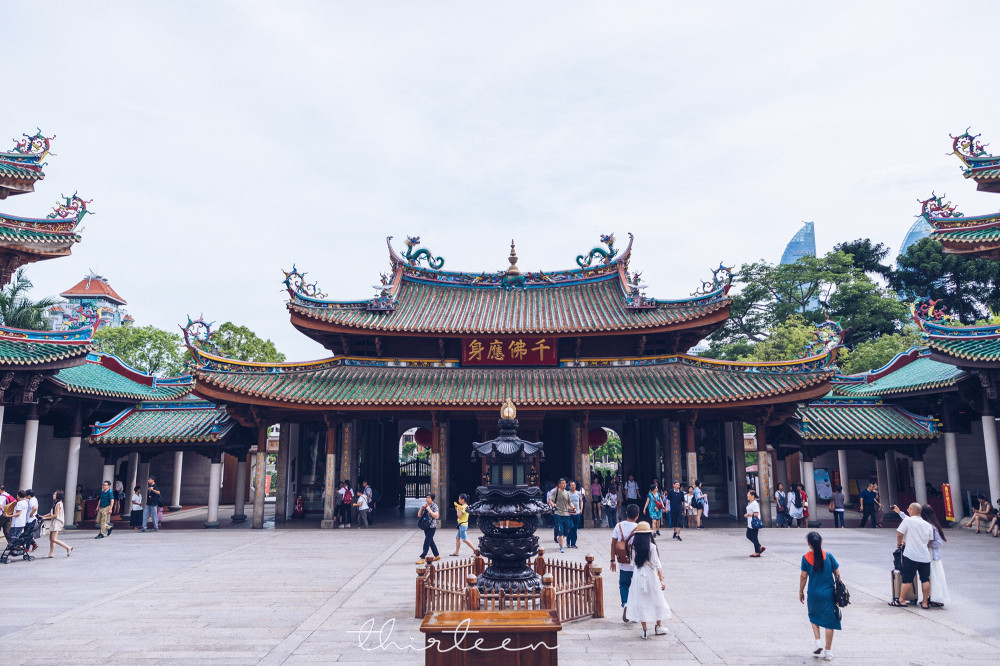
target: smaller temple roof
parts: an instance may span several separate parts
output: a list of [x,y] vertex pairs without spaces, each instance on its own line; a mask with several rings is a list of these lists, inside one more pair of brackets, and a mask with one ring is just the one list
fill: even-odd
[[945,252],[953,254],[969,254],[986,258],[1000,258],[1000,213],[965,217],[953,204],[932,193],[931,198],[921,201],[921,213],[919,217],[926,221],[932,229],[930,237],[941,242]]
[[50,142],[56,136],[44,137],[40,129],[35,135],[23,134],[24,139],[15,142],[14,148],[7,152],[0,152],[0,199],[5,199],[7,196],[33,192],[35,182],[44,178],[45,174],[42,170],[45,164],[42,160],[49,154]]
[[164,402],[145,402],[126,409],[108,421],[94,424],[89,440],[92,446],[134,444],[149,444],[220,443],[236,424],[223,408],[203,400],[179,400]]
[[69,299],[82,299],[87,298],[94,299],[101,298],[110,301],[119,305],[127,305],[127,303],[110,285],[107,279],[102,276],[91,273],[72,287],[61,293],[60,296]]
[[56,384],[71,394],[132,401],[141,400],[170,400],[189,394],[195,385],[190,375],[170,378],[160,378],[143,373],[130,367],[113,355],[101,353],[89,353],[84,364],[60,370],[51,380]]
[[90,327],[65,331],[43,331],[19,329],[0,326],[0,369],[47,369],[72,365],[72,361],[83,362],[83,358],[93,350],[92,336],[94,329]]
[[952,365],[930,359],[930,350],[925,347],[911,349],[894,357],[890,362],[881,368],[857,375],[839,377],[834,386],[834,394],[841,396],[864,397],[887,397],[923,391],[944,389],[953,386],[970,375],[966,371]]
[[828,397],[800,408],[787,423],[794,433],[804,440],[929,440],[937,437],[937,428],[934,419],[913,414],[895,405],[886,404],[879,400],[863,399],[852,399]]
[[921,329],[932,357],[947,363],[963,367],[974,367],[991,366],[1000,363],[1000,325],[972,326],[951,325],[951,316],[946,314],[946,308],[937,306],[938,301],[929,300],[914,304],[912,312],[913,319]]
[[953,140],[953,152],[964,164],[963,174],[966,178],[974,180],[977,184],[977,189],[981,191],[1000,192],[1000,155],[994,155],[987,153],[986,148],[989,144],[984,144],[978,140],[979,134],[973,135],[967,131],[957,136],[950,136]]

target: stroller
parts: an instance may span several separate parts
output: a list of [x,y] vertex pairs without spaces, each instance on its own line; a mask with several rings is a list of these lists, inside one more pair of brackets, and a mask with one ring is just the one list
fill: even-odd
[[[31,541],[36,538],[36,529],[29,531],[24,531],[11,541],[8,541],[6,546],[0,555],[0,563],[8,564],[11,557],[21,557],[26,561],[31,561],[35,559],[29,552]],[[42,521],[38,519],[36,527],[40,527]]]

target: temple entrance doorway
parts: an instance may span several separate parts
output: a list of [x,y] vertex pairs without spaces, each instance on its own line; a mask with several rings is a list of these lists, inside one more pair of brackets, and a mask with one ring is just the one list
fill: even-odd
[[400,436],[398,451],[399,475],[397,498],[399,505],[403,506],[406,499],[423,499],[431,491],[430,430],[420,427],[411,427]]

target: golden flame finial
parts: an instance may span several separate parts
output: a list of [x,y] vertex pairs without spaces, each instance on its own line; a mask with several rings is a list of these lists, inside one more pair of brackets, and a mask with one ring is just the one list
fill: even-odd
[[501,418],[506,419],[512,420],[516,418],[516,408],[514,404],[510,398],[506,398],[504,402],[501,407]]

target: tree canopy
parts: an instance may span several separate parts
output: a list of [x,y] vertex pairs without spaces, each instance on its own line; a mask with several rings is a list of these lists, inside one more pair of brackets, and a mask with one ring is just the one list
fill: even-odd
[[175,376],[183,373],[185,355],[180,335],[151,326],[138,327],[134,326],[102,326],[95,334],[94,339],[100,351],[117,356],[130,366],[144,373],[160,376]]
[[250,362],[276,363],[285,361],[285,355],[279,352],[272,341],[263,339],[258,336],[249,328],[225,321],[217,330],[211,338],[219,347],[220,354],[228,358]]

